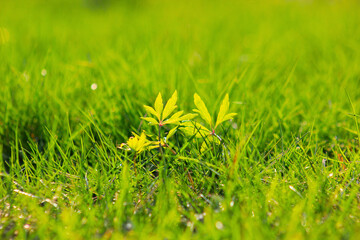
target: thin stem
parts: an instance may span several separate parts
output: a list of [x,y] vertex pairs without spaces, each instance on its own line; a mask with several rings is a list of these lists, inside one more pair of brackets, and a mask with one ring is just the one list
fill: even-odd
[[158,137],[159,145],[160,153],[163,158],[163,151],[161,143],[161,125],[159,125]]
[[162,173],[162,177],[165,188],[166,188],[165,179],[165,178],[167,171],[166,161],[164,157],[163,150],[161,142],[161,129],[162,125],[159,124],[158,138],[159,142],[159,146],[161,158],[163,165]]
[[136,161],[137,154],[136,152],[133,158],[133,163],[135,175],[137,177]]

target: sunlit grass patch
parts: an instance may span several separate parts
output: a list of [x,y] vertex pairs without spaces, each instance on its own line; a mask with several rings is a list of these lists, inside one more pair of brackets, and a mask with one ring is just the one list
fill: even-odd
[[2,1],[0,13],[0,238],[73,239],[95,238],[110,239],[187,239],[191,238],[222,239],[356,239],[359,232],[359,130],[358,121],[360,109],[359,87],[360,65],[358,2],[354,1],[208,1],[198,0],[189,2],[159,1],[50,1],[37,0],[33,1]]

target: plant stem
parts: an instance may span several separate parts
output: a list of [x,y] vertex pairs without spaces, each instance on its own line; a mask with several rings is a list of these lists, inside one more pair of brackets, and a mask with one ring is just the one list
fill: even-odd
[[165,187],[165,177],[167,173],[167,170],[166,161],[164,157],[163,150],[161,142],[161,125],[159,125],[158,137],[159,143],[159,147],[161,158],[163,164],[162,175],[164,185]]
[[137,177],[136,161],[137,154],[136,152],[133,158],[133,163],[135,175]]
[[160,152],[162,159],[163,157],[163,151],[161,143],[161,126],[159,125],[158,137],[159,145]]

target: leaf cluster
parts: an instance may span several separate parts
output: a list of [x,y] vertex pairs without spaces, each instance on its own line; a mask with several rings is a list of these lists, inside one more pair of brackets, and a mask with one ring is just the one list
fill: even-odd
[[[213,121],[213,117],[209,112],[205,104],[199,95],[195,93],[194,96],[194,103],[196,107],[193,111],[195,113],[190,113],[184,114],[183,110],[175,111],[178,107],[177,105],[178,95],[176,90],[164,106],[161,93],[158,94],[153,107],[151,106],[144,105],[147,115],[147,116],[141,118],[151,126],[157,126],[157,130],[155,134],[159,138],[155,141],[148,140],[144,131],[140,136],[133,133],[134,136],[120,146],[121,149],[129,150],[133,150],[138,153],[146,150],[150,150],[158,147],[167,146],[166,142],[178,131],[183,132],[189,139],[194,137],[206,140],[212,139],[213,142],[220,144],[221,138],[216,132],[217,128],[226,121],[233,119],[236,113],[229,113],[230,102],[229,101],[229,95],[226,94],[220,106],[217,116],[216,121]],[[164,140],[161,135],[161,129],[166,127],[168,124],[173,126],[168,132]],[[204,120],[207,126],[205,126],[199,122],[195,121],[197,116]],[[151,132],[149,135],[153,135]]]

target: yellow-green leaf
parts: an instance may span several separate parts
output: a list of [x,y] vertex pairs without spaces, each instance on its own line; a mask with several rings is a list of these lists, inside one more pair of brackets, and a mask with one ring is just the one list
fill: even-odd
[[161,93],[159,93],[156,99],[155,104],[155,111],[157,112],[159,120],[160,118],[161,120],[161,115],[163,108],[163,102],[162,98]]
[[178,117],[178,121],[183,121],[190,120],[196,117],[198,114],[193,114],[189,113],[191,114],[186,114],[182,116],[179,118]]
[[133,136],[129,138],[126,144],[124,143],[119,146],[119,148],[126,150],[133,150],[139,153],[143,151],[152,149],[153,147],[154,142],[147,140],[147,137],[144,131],[143,131],[140,136],[135,133],[131,133],[133,134]]
[[210,126],[211,128],[212,124],[212,120],[210,115],[207,109],[205,104],[202,100],[199,95],[195,93],[194,96],[194,102],[197,108],[194,111],[199,113],[202,119],[203,118]]
[[155,119],[151,117],[142,117],[140,118],[148,122],[153,125],[156,125],[160,123]]
[[146,143],[146,136],[145,132],[142,132],[139,138],[138,145],[139,148],[143,147]]
[[226,115],[225,115],[223,119],[223,122],[228,120],[233,119],[233,117],[237,115],[237,113],[230,113]]
[[154,141],[153,145],[149,146],[148,149],[149,150],[151,150],[159,147],[159,144],[155,142]]
[[178,127],[175,127],[171,129],[168,133],[166,139],[167,137],[167,140],[171,137],[176,133]]
[[181,124],[181,130],[186,134],[191,136],[195,135],[195,137],[199,138],[203,138],[207,136],[211,133],[209,129],[198,123],[190,121],[188,121]]
[[180,121],[179,119],[180,117],[183,113],[183,111],[179,111],[177,112],[170,117],[170,118],[163,122],[163,125],[168,124],[172,124],[176,123]]
[[177,107],[176,105],[177,99],[177,91],[175,91],[172,96],[168,101],[165,106],[162,117],[162,120],[166,119]]
[[160,119],[160,115],[155,111],[155,109],[149,106],[144,105],[144,107],[147,113],[148,112],[150,114],[155,116],[160,120],[159,117]]
[[215,126],[214,128],[216,128],[220,123],[224,121],[225,120],[223,120],[228,111],[229,107],[229,96],[230,95],[226,94],[224,99],[223,100],[221,105],[219,111]]

